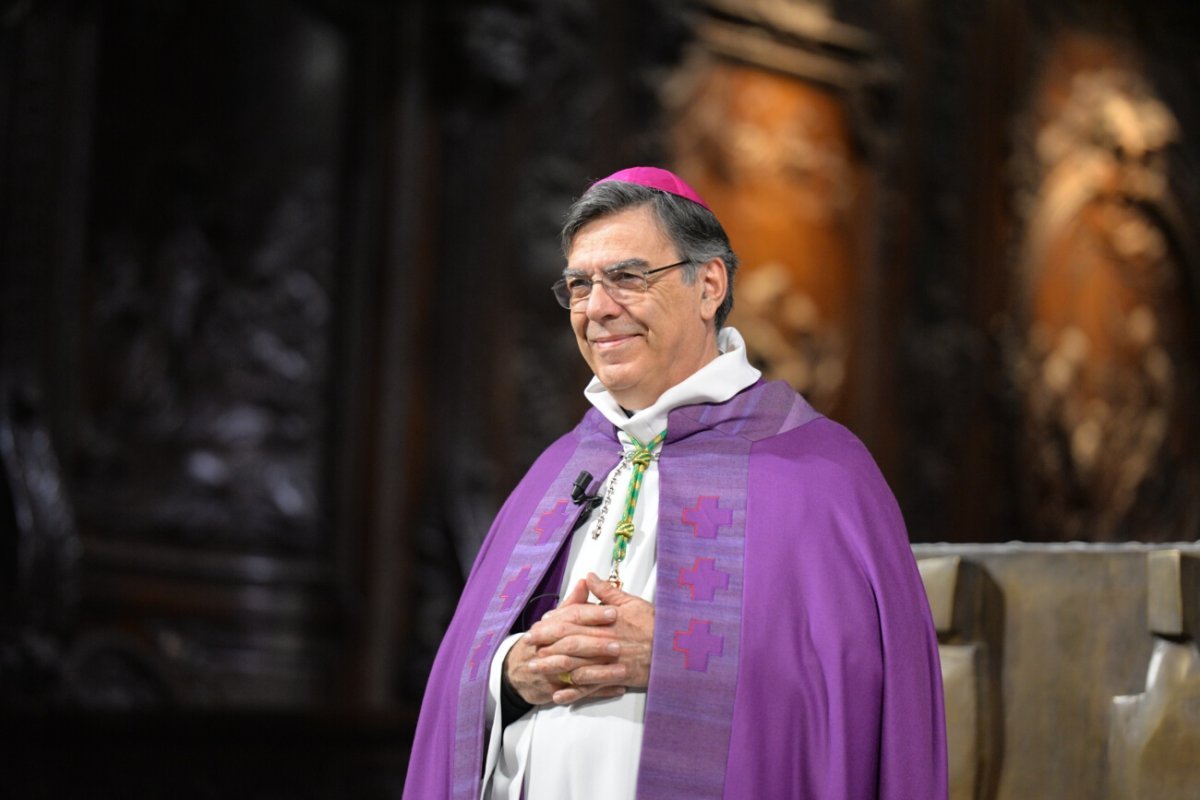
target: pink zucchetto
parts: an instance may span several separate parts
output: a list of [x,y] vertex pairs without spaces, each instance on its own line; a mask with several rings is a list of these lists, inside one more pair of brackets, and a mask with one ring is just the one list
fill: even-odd
[[711,211],[706,203],[693,188],[675,174],[667,170],[655,167],[638,166],[623,169],[597,181],[590,188],[611,181],[627,182],[667,192],[690,200]]

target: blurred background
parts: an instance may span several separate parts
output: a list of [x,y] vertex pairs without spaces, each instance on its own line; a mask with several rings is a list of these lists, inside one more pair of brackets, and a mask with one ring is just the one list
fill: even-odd
[[583,413],[587,372],[549,287],[563,263],[555,235],[563,211],[590,182],[628,164],[668,165],[694,184],[724,222],[743,261],[733,319],[767,376],[786,380],[867,442],[898,497],[919,555],[944,648],[956,797],[1196,797],[1200,746],[1200,551],[1200,500],[1198,400],[1200,279],[1200,3],[1139,0],[205,0],[0,0],[0,749],[5,797],[398,798],[428,666],[490,518],[535,456]]

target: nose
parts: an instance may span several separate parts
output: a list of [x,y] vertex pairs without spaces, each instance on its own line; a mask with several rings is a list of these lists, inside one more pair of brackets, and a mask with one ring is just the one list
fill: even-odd
[[593,285],[588,297],[584,304],[584,312],[590,320],[598,320],[611,318],[619,315],[622,310],[622,306],[614,300],[603,283],[597,281]]

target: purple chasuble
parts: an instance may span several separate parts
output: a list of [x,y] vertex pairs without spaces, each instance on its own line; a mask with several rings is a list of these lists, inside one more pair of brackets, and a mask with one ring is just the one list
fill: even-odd
[[[822,417],[784,383],[757,383],[724,403],[687,406],[671,411],[659,466],[660,486],[654,644],[637,789],[638,798],[811,798],[815,800],[942,800],[947,796],[944,721],[936,641],[926,601],[898,508],[868,452],[848,430]],[[572,482],[581,470],[604,476],[615,466],[621,451],[613,426],[593,409],[576,428],[544,452],[501,509],[481,549],[430,675],[415,738],[404,797],[478,799],[484,750],[487,677],[491,658],[550,569],[580,511],[569,501]]]

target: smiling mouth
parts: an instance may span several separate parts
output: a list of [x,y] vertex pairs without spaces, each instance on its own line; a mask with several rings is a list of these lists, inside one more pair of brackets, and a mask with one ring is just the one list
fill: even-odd
[[600,349],[618,346],[636,338],[637,334],[624,334],[622,335],[613,335],[595,338],[591,340],[591,345]]

